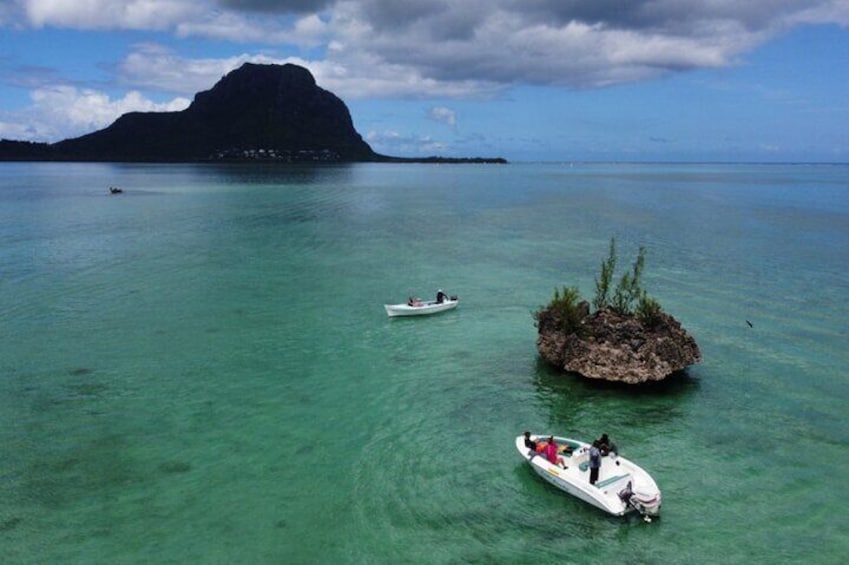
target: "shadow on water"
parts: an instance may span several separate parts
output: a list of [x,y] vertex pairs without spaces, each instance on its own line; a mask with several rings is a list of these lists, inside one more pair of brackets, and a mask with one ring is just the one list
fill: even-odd
[[[221,163],[194,163],[174,164],[167,166],[167,173],[170,179],[181,179],[187,182],[206,184],[205,179],[211,179],[217,184],[221,182],[255,185],[301,184],[312,184],[326,182],[349,182],[353,170],[359,164],[351,163],[302,164],[271,162],[265,163],[259,162]],[[104,175],[108,177],[130,176],[136,174],[146,175],[163,168],[157,165],[133,163],[106,164]]]
[[537,358],[535,369],[535,383],[540,391],[548,393],[559,392],[594,395],[602,393],[619,394],[636,396],[673,395],[685,395],[698,389],[699,382],[695,374],[687,370],[676,372],[663,381],[632,385],[582,377],[580,374],[561,371],[552,366],[541,358]]
[[618,426],[634,426],[637,422],[641,426],[666,425],[684,416],[683,409],[701,386],[695,373],[684,371],[677,372],[663,381],[638,385],[631,385],[584,378],[578,374],[559,371],[543,360],[538,358],[535,368],[534,380],[538,401],[549,408],[550,419],[557,430],[586,430],[588,425],[602,427],[609,430]]
[[229,182],[253,185],[310,185],[320,183],[342,183],[349,182],[354,166],[353,164],[326,164],[322,165],[269,163],[264,165],[253,163],[222,164],[205,165],[216,178],[222,178]]
[[10,531],[14,529],[21,523],[22,519],[19,517],[13,517],[0,522],[0,532],[6,532]]
[[158,467],[159,471],[165,474],[177,474],[184,473],[192,471],[192,464],[184,461],[174,460],[172,461],[168,461],[161,463]]

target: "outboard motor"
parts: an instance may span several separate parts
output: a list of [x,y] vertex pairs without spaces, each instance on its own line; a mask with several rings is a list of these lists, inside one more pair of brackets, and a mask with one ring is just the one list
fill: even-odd
[[651,522],[651,516],[658,516],[661,504],[661,499],[659,491],[656,495],[650,495],[633,491],[632,483],[629,481],[626,487],[618,493],[619,498],[627,505],[632,507],[643,516],[644,521]]

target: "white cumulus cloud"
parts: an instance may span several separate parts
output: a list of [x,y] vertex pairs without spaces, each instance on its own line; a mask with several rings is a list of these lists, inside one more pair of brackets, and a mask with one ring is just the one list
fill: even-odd
[[428,117],[432,120],[445,124],[452,128],[456,127],[457,121],[456,112],[449,108],[442,106],[435,107],[432,107],[428,112]]
[[[50,26],[77,29],[129,29],[166,31],[183,38],[196,37],[277,47],[319,48],[320,58],[313,57],[314,65],[336,70],[327,76],[340,91],[395,96],[483,96],[518,83],[588,88],[645,80],[685,70],[738,64],[741,56],[772,37],[798,25],[813,23],[849,24],[848,0],[751,0],[744,2],[689,0],[634,0],[628,3],[584,0],[466,0],[462,2],[406,0],[135,0],[17,0],[26,24],[37,28]],[[0,15],[13,26],[8,6]]]
[[379,153],[403,156],[418,156],[443,155],[448,148],[446,143],[436,140],[429,136],[421,136],[410,134],[405,135],[393,130],[381,131],[369,131],[365,136],[366,140],[374,150]]
[[178,21],[203,17],[203,2],[190,2],[180,0],[23,0],[23,9],[31,25],[38,27],[48,26],[86,30],[95,29],[129,29],[152,30],[167,29]]
[[178,97],[164,103],[155,103],[136,91],[131,91],[119,98],[114,99],[102,92],[91,89],[80,89],[66,84],[50,87],[41,87],[32,92],[30,105],[16,119],[0,122],[0,137],[51,142],[83,134],[106,127],[121,115],[131,111],[178,111],[186,108],[190,100]]

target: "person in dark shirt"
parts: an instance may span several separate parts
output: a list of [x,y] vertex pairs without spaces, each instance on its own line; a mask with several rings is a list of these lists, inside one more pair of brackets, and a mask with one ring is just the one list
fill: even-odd
[[439,304],[443,303],[448,297],[441,288],[437,291],[436,298],[436,302]]
[[537,448],[537,443],[531,439],[529,430],[524,433],[524,443],[525,447],[535,452]]
[[598,448],[602,456],[607,456],[609,453],[617,451],[614,443],[610,441],[609,436],[605,433],[597,440],[598,444]]
[[599,441],[595,439],[589,452],[589,460],[590,476],[589,480],[590,484],[594,484],[597,482],[601,465],[601,453],[599,449]]

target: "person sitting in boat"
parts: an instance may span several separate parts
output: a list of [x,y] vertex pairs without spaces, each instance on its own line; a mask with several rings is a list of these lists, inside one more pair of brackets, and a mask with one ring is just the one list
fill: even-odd
[[545,455],[548,461],[552,464],[560,466],[566,468],[563,458],[559,456],[559,449],[557,444],[553,436],[550,436],[546,445],[544,449]]
[[408,306],[415,307],[421,307],[422,305],[420,298],[416,297],[417,298],[409,297],[408,300]]
[[443,303],[447,298],[448,300],[448,295],[441,289],[440,288],[437,292],[436,297],[436,302],[439,304]]
[[602,456],[608,456],[611,452],[615,453],[617,451],[616,447],[614,443],[610,441],[608,435],[605,433],[597,440],[598,444],[598,448]]
[[537,442],[531,439],[531,435],[529,431],[524,431],[524,443],[525,447],[535,452],[537,451]]

